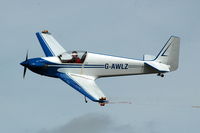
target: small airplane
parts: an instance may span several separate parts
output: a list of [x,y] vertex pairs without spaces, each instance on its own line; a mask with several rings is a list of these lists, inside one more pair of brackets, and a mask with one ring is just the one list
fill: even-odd
[[86,104],[87,102],[86,97],[93,101],[98,103],[102,106],[110,102],[96,84],[95,81],[96,79],[106,77],[120,76],[129,75],[152,74],[156,74],[159,76],[164,77],[165,73],[177,70],[179,62],[179,56],[180,38],[172,35],[165,45],[158,54],[157,56],[148,55],[144,55],[142,60],[138,60],[127,58],[108,55],[101,54],[97,54],[85,51],[71,51],[67,52],[53,37],[51,33],[46,30],[35,33],[46,56],[46,57],[28,59],[28,51],[26,55],[26,60],[20,63],[24,68],[23,79],[25,76],[27,68],[32,71],[38,74],[61,79],[63,81],[72,87],[79,92],[84,95]]

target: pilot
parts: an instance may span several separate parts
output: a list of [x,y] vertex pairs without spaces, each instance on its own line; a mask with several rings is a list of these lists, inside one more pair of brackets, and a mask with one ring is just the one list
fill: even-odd
[[77,51],[73,51],[72,54],[72,59],[67,62],[70,63],[82,63],[81,59],[78,57],[78,55]]

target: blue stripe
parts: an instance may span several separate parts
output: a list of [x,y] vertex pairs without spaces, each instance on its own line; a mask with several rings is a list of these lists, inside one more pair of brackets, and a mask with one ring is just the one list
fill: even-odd
[[[172,36],[168,39],[168,40],[164,46],[160,51],[156,57],[153,61],[155,61],[161,54],[165,47],[166,47]],[[170,44],[171,46],[171,43]]]
[[83,66],[81,65],[88,66],[96,66],[100,67],[100,66],[104,67],[106,65],[96,65],[84,64],[59,64],[57,65],[62,65],[75,66]]
[[83,67],[86,68],[106,68],[104,67]]
[[62,66],[49,66],[47,67],[51,67],[64,68],[83,68],[81,67],[74,67]]
[[47,43],[42,36],[41,33],[37,32],[36,35],[44,52],[47,57],[50,56],[54,56],[54,55],[51,49],[49,48]]
[[89,65],[85,64],[84,66],[106,66],[104,65]]
[[59,78],[60,76],[60,80],[61,79],[69,85],[78,91],[82,94],[87,97],[91,100],[95,102],[99,102],[100,101],[96,99],[85,91],[81,86],[68,75],[63,73],[59,73],[58,76]]
[[105,68],[105,65],[104,65],[98,64],[100,65],[92,64],[84,64],[86,65],[82,64],[60,64],[54,63],[47,61],[46,62],[47,66],[49,63],[49,67],[55,67],[70,68]]
[[52,66],[48,66],[51,67],[66,68],[106,68],[104,67],[83,67],[73,66],[75,67],[71,66],[65,66],[54,65]]

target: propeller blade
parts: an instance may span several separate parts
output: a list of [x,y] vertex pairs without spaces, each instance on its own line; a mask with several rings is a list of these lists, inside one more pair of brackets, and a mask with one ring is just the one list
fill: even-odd
[[28,51],[27,49],[26,58],[26,62],[28,59]]
[[23,78],[24,80],[27,68],[25,66],[24,68]]
[[[24,66],[23,79],[25,78],[27,67]],[[26,62],[28,59],[28,51],[27,49],[26,58]]]

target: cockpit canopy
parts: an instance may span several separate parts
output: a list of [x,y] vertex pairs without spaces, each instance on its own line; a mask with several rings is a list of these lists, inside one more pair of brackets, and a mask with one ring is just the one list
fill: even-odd
[[66,52],[58,56],[60,59],[62,63],[83,63],[84,62],[87,55],[87,51],[69,51],[67,52]]

